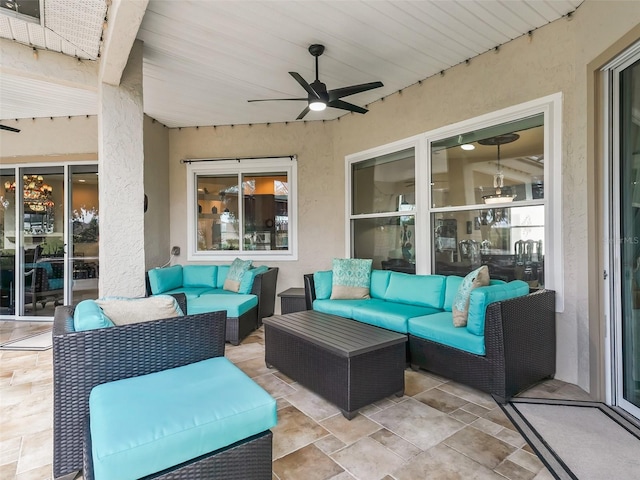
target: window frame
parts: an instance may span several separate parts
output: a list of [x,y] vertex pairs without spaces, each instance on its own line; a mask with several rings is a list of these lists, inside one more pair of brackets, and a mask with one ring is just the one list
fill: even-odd
[[544,178],[545,194],[542,200],[519,201],[515,204],[495,204],[494,208],[536,205],[544,205],[545,219],[544,243],[545,247],[544,269],[545,273],[545,289],[556,290],[556,312],[564,312],[564,267],[562,221],[562,117],[563,96],[560,92],[462,121],[384,145],[346,156],[345,161],[345,252],[348,257],[353,253],[353,236],[351,224],[353,219],[371,217],[380,215],[351,215],[352,180],[351,176],[352,164],[411,147],[415,147],[416,163],[416,178],[415,238],[416,274],[431,274],[433,233],[432,214],[441,212],[476,210],[485,204],[479,204],[450,207],[432,207],[431,176],[431,143],[456,135],[513,121],[537,114],[544,114],[544,155],[545,161]]
[[[297,158],[293,156],[288,157],[239,159],[227,160],[206,159],[191,163],[186,159],[187,167],[187,261],[232,261],[238,257],[255,260],[266,261],[298,261],[297,198]],[[256,174],[282,173],[286,172],[288,179],[288,250],[242,250],[243,242],[239,243],[239,250],[198,251],[197,244],[198,206],[197,176],[212,176],[233,175],[237,176],[239,186],[241,176]],[[244,236],[244,212],[239,212],[240,238]]]

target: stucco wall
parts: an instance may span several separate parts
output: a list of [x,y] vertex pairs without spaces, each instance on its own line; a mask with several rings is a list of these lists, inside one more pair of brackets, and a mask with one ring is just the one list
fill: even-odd
[[146,116],[144,120],[144,191],[148,198],[148,208],[144,216],[145,260],[146,269],[154,268],[164,264],[169,260],[170,246],[169,240],[170,234],[168,226],[169,220],[169,130],[159,123]]

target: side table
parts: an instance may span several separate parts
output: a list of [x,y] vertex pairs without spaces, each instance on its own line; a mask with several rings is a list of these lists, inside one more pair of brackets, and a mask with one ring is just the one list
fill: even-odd
[[293,313],[306,310],[305,292],[305,288],[290,288],[278,294],[281,302],[281,313],[284,314]]

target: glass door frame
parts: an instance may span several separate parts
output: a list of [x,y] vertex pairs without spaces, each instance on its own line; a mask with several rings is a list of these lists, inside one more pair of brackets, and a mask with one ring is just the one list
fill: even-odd
[[640,418],[640,408],[624,398],[623,319],[622,306],[623,270],[621,265],[623,240],[620,236],[622,219],[621,215],[620,182],[621,157],[622,147],[620,143],[621,124],[620,117],[620,81],[621,73],[640,59],[640,41],[603,68],[604,131],[603,154],[605,161],[605,194],[604,224],[608,230],[604,233],[609,240],[609,248],[605,250],[605,264],[610,275],[605,277],[605,290],[604,294],[606,309],[609,313],[606,326],[609,342],[605,342],[606,403],[618,406],[637,418]]
[[[71,184],[72,175],[70,167],[95,165],[97,173],[98,161],[75,161],[73,162],[44,162],[2,165],[1,170],[5,172],[13,171],[16,185],[15,192],[23,192],[23,178],[24,172],[30,169],[47,168],[62,168],[62,182],[64,186],[63,197],[63,234],[62,238],[64,246],[63,260],[64,270],[63,303],[70,304],[72,300],[73,276],[73,257],[67,248],[73,244],[73,231],[70,227],[72,205],[71,200],[72,191]],[[24,203],[20,194],[16,193],[16,203],[13,207],[16,216],[14,220],[15,238],[14,272],[19,272],[14,277],[14,310],[12,314],[0,314],[0,321],[12,320],[17,321],[32,321],[49,322],[53,321],[53,316],[25,315],[25,296],[26,282],[22,274],[25,263],[24,210]]]

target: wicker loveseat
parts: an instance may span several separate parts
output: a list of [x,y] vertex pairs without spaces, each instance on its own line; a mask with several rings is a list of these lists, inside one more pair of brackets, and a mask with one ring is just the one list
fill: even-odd
[[[55,311],[53,330],[53,386],[54,390],[53,409],[53,471],[55,479],[81,470],[83,463],[83,442],[85,422],[89,409],[88,402],[90,391],[96,385],[173,368],[224,355],[225,343],[224,339],[226,315],[224,311],[182,316],[174,318],[75,332],[74,327],[74,306],[58,306]],[[174,295],[185,313],[187,308],[185,295]],[[251,453],[244,453],[250,457]]]
[[342,316],[408,335],[407,360],[414,369],[421,368],[492,394],[499,401],[503,401],[532,385],[555,374],[556,349],[555,328],[555,292],[546,290],[529,293],[526,283],[519,281],[509,282],[495,281],[492,285],[478,288],[471,292],[469,307],[470,315],[467,327],[457,328],[453,326],[451,304],[463,277],[432,275],[412,275],[404,273],[373,270],[371,275],[370,299],[335,300],[329,299],[331,282],[326,271],[304,275],[306,308]]

